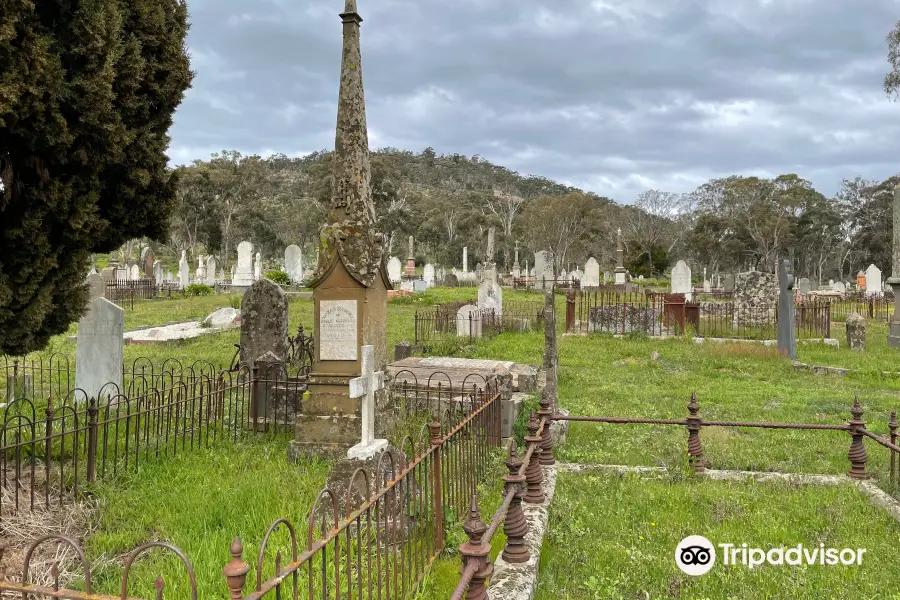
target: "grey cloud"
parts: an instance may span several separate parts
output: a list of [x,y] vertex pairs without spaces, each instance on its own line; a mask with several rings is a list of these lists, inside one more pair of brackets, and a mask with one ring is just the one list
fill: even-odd
[[[887,64],[884,36],[900,16],[900,3],[888,0],[853,3],[843,0],[669,0],[371,0],[358,0],[363,22],[363,57],[371,145],[475,154],[521,172],[549,176],[629,203],[644,186],[686,192],[708,178],[738,173],[774,175],[796,171],[827,193],[835,192],[843,177],[883,178],[898,171],[892,159],[900,149],[900,106],[886,100],[880,87]],[[251,3],[235,0],[196,0],[191,4],[192,26],[188,41],[198,76],[175,120],[171,157],[182,163],[226,147],[248,152],[305,152],[333,146],[340,48],[342,0],[269,0]]]

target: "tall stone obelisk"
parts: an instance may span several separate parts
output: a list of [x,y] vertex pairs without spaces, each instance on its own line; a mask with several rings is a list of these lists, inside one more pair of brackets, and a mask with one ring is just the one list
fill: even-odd
[[308,285],[313,288],[315,350],[309,384],[309,396],[303,400],[300,414],[296,418],[295,437],[288,452],[291,457],[310,454],[341,456],[360,439],[360,404],[349,396],[349,380],[361,376],[362,345],[372,345],[374,350],[373,371],[383,371],[386,365],[386,318],[387,290],[392,288],[387,276],[383,250],[384,235],[376,231],[376,220],[370,185],[370,167],[360,49],[360,26],[362,19],[357,11],[356,0],[345,0],[345,10],[340,15],[343,25],[343,45],[333,171],[334,186],[327,224],[320,230],[320,246],[316,269]]
[[615,285],[624,285],[627,281],[627,271],[624,266],[624,246],[620,227],[617,231],[617,239],[616,260],[617,264],[615,270]]
[[893,216],[892,220],[893,230],[892,267],[891,276],[886,280],[893,290],[894,298],[894,311],[889,324],[888,345],[900,349],[900,184],[894,188],[893,201]]

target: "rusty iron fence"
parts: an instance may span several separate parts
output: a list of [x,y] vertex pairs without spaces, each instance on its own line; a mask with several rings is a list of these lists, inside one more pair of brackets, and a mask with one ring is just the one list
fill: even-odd
[[415,344],[430,347],[445,342],[462,339],[471,344],[476,338],[491,337],[504,332],[524,332],[541,330],[543,323],[542,304],[521,302],[509,302],[504,304],[502,312],[491,309],[477,309],[460,316],[459,311],[462,307],[473,305],[472,301],[446,303],[439,305],[432,311],[416,311],[414,318]]
[[893,298],[884,295],[878,296],[867,296],[863,293],[848,293],[841,297],[826,297],[831,304],[831,320],[840,322],[845,321],[847,316],[853,312],[869,319],[888,321],[893,314]]
[[[684,294],[672,294],[649,291],[624,291],[615,287],[608,286],[567,292],[566,332],[623,334],[638,333],[656,336],[688,334],[700,337],[747,339],[771,339],[776,337],[778,318],[777,305],[748,308],[740,307],[726,297],[719,300],[687,301]],[[831,315],[831,303],[823,298],[798,298],[795,304],[795,325],[798,339],[830,337]]]
[[[305,542],[297,535],[302,529],[287,519],[279,518],[264,532],[256,561],[255,582],[250,578],[251,566],[243,558],[243,543],[236,537],[229,550],[232,557],[222,571],[230,599],[257,600],[263,598],[403,598],[415,588],[445,544],[445,528],[464,514],[469,500],[493,463],[491,453],[501,446],[500,390],[489,384],[468,394],[464,411],[448,409],[441,419],[437,415],[414,436],[406,435],[397,450],[387,450],[376,459],[373,469],[358,468],[351,476],[344,490],[324,488],[316,497],[305,524]],[[26,552],[21,581],[0,581],[0,591],[76,600],[110,600],[128,597],[129,566],[139,557],[155,547],[175,553],[184,565],[193,599],[197,598],[196,579],[189,559],[178,549],[164,542],[153,542],[139,547],[126,557],[121,583],[121,596],[104,595],[93,592],[90,566],[82,549],[72,539],[49,535],[36,541]],[[73,548],[84,572],[83,590],[60,588],[56,567],[51,567],[52,586],[30,583],[29,561],[36,547],[46,543],[64,544]],[[289,556],[272,547],[275,534],[288,536]],[[161,575],[156,581],[156,599],[163,599],[166,583]]]
[[102,389],[97,397],[90,397],[77,387],[64,396],[49,398],[18,397],[3,408],[0,435],[0,523],[5,516],[28,510],[56,508],[80,497],[87,484],[116,477],[120,473],[137,469],[141,464],[207,446],[221,438],[236,439],[245,432],[274,433],[293,430],[291,421],[300,407],[307,380],[290,376],[286,367],[280,364],[262,364],[233,373],[222,370],[214,376],[192,371],[188,377],[147,379],[135,378],[127,389],[121,390],[113,384]]

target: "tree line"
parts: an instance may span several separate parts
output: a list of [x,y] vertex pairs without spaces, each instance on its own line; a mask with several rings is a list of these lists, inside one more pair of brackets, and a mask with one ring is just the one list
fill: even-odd
[[[372,189],[380,228],[385,234],[389,254],[405,258],[407,236],[415,237],[417,261],[461,267],[462,248],[467,246],[471,265],[486,261],[487,229],[496,230],[496,261],[503,270],[512,268],[515,245],[519,245],[521,267],[540,249],[554,252],[557,270],[575,268],[593,255],[604,269],[614,267],[617,230],[622,229],[627,265],[633,274],[659,275],[681,258],[696,268],[721,273],[751,269],[772,270],[780,258],[792,258],[796,273],[818,280],[849,279],[871,263],[890,270],[893,187],[900,181],[896,175],[881,182],[847,178],[836,195],[826,196],[797,174],[786,174],[773,178],[733,176],[713,179],[687,194],[647,189],[630,204],[534,176],[524,176],[477,156],[438,155],[429,147],[418,153],[387,147],[372,153]],[[227,264],[233,263],[236,244],[246,239],[275,262],[288,244],[299,244],[307,257],[314,255],[319,227],[324,221],[332,189],[331,152],[321,151],[300,158],[247,156],[235,151],[224,151],[175,169],[178,183],[167,244],[176,257],[183,249],[193,254],[214,253]]]

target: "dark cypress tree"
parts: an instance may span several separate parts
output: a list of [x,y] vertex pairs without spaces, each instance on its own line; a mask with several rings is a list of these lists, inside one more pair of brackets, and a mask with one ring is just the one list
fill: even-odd
[[0,0],[0,229],[0,353],[18,355],[44,347],[51,336],[65,331],[84,311],[88,293],[83,283],[91,252],[109,252],[131,238],[146,236],[160,239],[164,236],[177,184],[167,170],[168,129],[192,77],[184,44],[188,26],[187,6],[179,0],[94,0],[66,1]]

